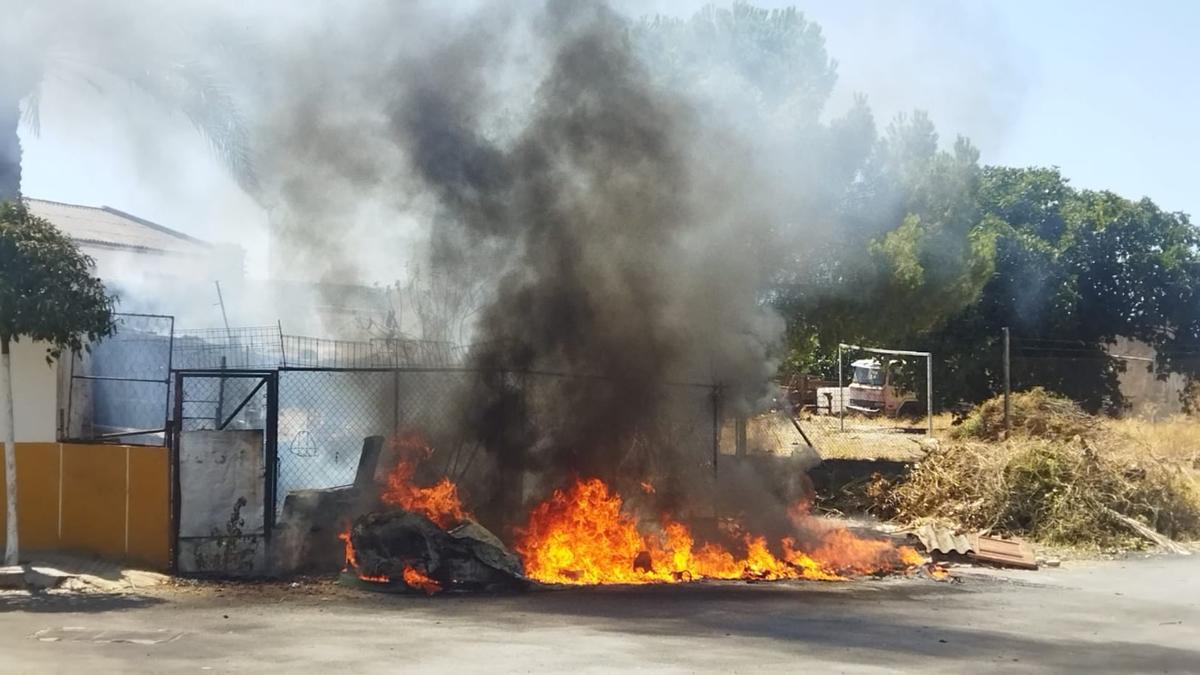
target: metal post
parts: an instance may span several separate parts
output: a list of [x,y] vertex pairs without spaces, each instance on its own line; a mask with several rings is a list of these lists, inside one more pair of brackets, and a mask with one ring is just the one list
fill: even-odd
[[171,515],[170,572],[178,571],[179,542],[181,509],[181,467],[180,454],[183,430],[184,373],[174,372],[174,413],[172,422],[173,432],[170,434],[172,441],[169,447],[170,495]]
[[1004,392],[1004,417],[1005,439],[1008,440],[1010,433],[1010,399],[1011,391],[1010,368],[1010,330],[1007,326],[1003,328],[1003,339],[1004,343],[1003,362]]
[[842,343],[838,344],[838,385],[839,407],[839,430],[844,432],[844,414],[845,404],[844,397],[843,362]]
[[73,410],[75,373],[76,363],[82,358],[78,352],[71,351],[71,363],[70,374],[68,382],[66,417],[65,427],[58,440],[70,440],[72,437],[71,431]]
[[714,385],[712,392],[712,459],[714,480],[718,474],[720,426],[720,409],[721,385]]
[[932,379],[933,370],[932,366],[932,352],[926,357],[927,369],[927,388],[926,386],[927,404],[928,436],[933,439],[934,431],[933,406],[932,401],[933,394]]
[[400,372],[398,368],[392,369],[393,381],[393,432],[391,440],[394,441],[399,435],[400,413],[400,402],[399,398],[400,382]]
[[[224,405],[226,381],[226,377],[222,376],[218,378],[218,392],[214,418],[214,430],[221,430],[224,417],[223,411]],[[223,354],[220,358],[220,370],[225,371],[227,364],[227,359]]]
[[278,397],[279,393],[278,372],[266,375],[267,393],[267,415],[265,433],[265,475],[266,483],[264,491],[264,537],[270,546],[277,513],[279,464],[278,459]]
[[283,336],[281,320],[277,318],[277,323],[281,354],[281,365],[285,368],[287,367],[286,352],[284,344],[284,338]]
[[[164,378],[166,389],[164,412],[164,428],[170,430],[171,405],[172,391],[173,352],[175,317],[172,315],[170,318],[170,332],[168,342],[168,350],[167,369]],[[170,431],[164,432],[164,442],[168,442]]]

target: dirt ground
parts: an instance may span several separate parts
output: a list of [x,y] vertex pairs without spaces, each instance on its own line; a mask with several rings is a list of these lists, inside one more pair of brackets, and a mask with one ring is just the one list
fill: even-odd
[[[877,459],[899,461],[916,461],[924,455],[926,440],[924,421],[896,420],[884,417],[849,416],[842,420],[835,416],[805,414],[797,420],[803,436],[785,414],[774,411],[748,419],[747,446],[749,451],[777,454],[786,454],[806,444],[805,436],[823,459]],[[721,428],[720,446],[725,454],[733,454],[735,446],[734,424],[730,421]],[[942,438],[951,427],[949,415],[935,416],[935,438]]]
[[1200,556],[1083,563],[1033,572],[969,571],[956,583],[900,578],[843,583],[722,583],[632,588],[577,589],[495,597],[387,595],[344,588],[327,580],[295,584],[208,584],[159,587],[137,595],[35,597],[10,593],[0,596],[0,672],[302,672],[604,672],[641,670],[666,672],[1200,672]]

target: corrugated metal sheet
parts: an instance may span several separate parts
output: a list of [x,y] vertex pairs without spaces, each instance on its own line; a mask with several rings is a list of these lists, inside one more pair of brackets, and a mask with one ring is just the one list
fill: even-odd
[[966,555],[975,549],[974,535],[957,533],[951,528],[926,524],[911,532],[921,543],[927,551],[948,554],[955,554]]
[[35,199],[27,199],[30,211],[34,214],[51,222],[68,236],[79,242],[106,246],[175,253],[208,254],[211,250],[211,244],[157,224],[108,207],[97,208]]
[[948,527],[926,524],[909,533],[916,537],[928,552],[968,556],[975,560],[1004,566],[1028,569],[1039,569],[1032,547],[1026,542],[1019,539],[1004,539],[969,533],[959,533]]

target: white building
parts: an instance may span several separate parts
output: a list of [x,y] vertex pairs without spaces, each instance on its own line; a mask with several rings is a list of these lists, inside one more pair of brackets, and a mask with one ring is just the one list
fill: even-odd
[[[157,288],[174,285],[180,289],[226,276],[241,279],[244,255],[240,247],[212,244],[110,207],[91,207],[28,198],[26,202],[32,213],[49,221],[74,241],[81,250],[95,260],[95,271],[111,290],[127,298],[142,283]],[[61,430],[66,423],[66,407],[70,362],[46,364],[46,345],[23,340],[13,345],[12,355],[16,436],[17,442],[51,442],[59,439]],[[126,303],[121,309],[131,309]]]

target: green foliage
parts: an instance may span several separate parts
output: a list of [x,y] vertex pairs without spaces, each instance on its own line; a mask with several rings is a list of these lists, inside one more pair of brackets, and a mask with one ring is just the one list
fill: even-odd
[[687,21],[657,17],[634,25],[631,37],[661,82],[684,90],[757,139],[756,153],[777,153],[781,186],[769,192],[780,232],[762,263],[773,270],[773,282],[763,295],[788,320],[786,369],[832,376],[838,341],[933,351],[936,405],[985,400],[1001,389],[1001,328],[1010,326],[1015,336],[1046,338],[1070,345],[1069,358],[1041,359],[1036,368],[1013,368],[1015,389],[1042,385],[1081,403],[1088,411],[1120,409],[1123,404],[1117,383],[1122,364],[1108,358],[1103,345],[1122,335],[1156,346],[1163,370],[1200,375],[1200,358],[1189,354],[1200,341],[1200,236],[1184,214],[1164,212],[1148,199],[1134,202],[1108,192],[1078,191],[1054,168],[980,167],[978,151],[963,137],[944,148],[933,122],[922,112],[899,116],[880,133],[865,98],[859,97],[846,113],[830,118],[824,111],[836,80],[836,62],[828,55],[820,28],[794,9],[765,11],[737,1],[731,8],[707,7]]
[[114,329],[113,310],[115,298],[106,294],[103,283],[91,273],[92,260],[80,252],[73,242],[47,221],[31,214],[23,203],[0,203],[0,341],[5,344],[23,337],[50,343],[48,358],[55,358],[64,350],[81,350],[85,344],[112,334]]
[[633,27],[634,38],[645,59],[665,81],[694,91],[698,89],[741,97],[771,107],[782,106],[808,122],[814,122],[832,91],[836,78],[836,64],[828,57],[820,27],[794,8],[773,10],[759,9],[743,2],[736,2],[728,9],[709,4],[687,20],[662,16],[649,17]]
[[936,132],[926,115],[919,113],[897,119],[877,143],[837,215],[841,224],[836,233],[840,245],[824,248],[820,257],[796,261],[797,268],[776,291],[775,302],[789,320],[789,347],[812,350],[791,356],[788,366],[802,369],[829,362],[838,341],[896,344],[919,348],[922,336],[941,327],[946,319],[973,303],[992,275],[998,224],[979,212],[977,197],[980,174],[975,148],[960,138],[951,151],[939,151]]
[[1036,368],[1013,367],[1013,387],[1020,389],[1041,385],[1082,403],[1087,410],[1119,410],[1122,404],[1117,378],[1122,364],[1108,358],[1102,346],[1120,336],[1142,340],[1159,349],[1162,368],[1195,375],[1196,360],[1177,356],[1189,350],[1180,346],[1200,342],[1200,303],[1195,293],[1200,281],[1200,237],[1184,214],[1164,212],[1146,198],[1136,203],[1108,192],[1075,191],[1056,169],[989,167],[983,171],[979,200],[982,213],[995,224],[994,272],[975,301],[927,336],[931,350],[946,357],[939,363],[943,400],[982,400],[1001,388],[1001,328],[1010,326],[1014,335],[1053,340],[1065,348],[1038,362]]

